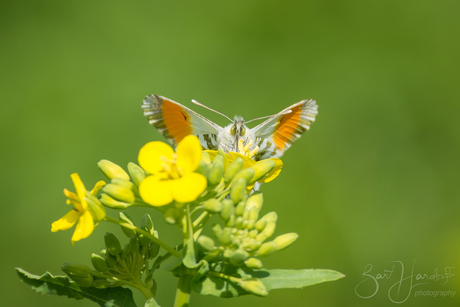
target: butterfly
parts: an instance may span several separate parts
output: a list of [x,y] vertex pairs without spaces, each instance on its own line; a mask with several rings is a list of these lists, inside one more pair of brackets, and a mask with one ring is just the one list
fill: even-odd
[[[142,107],[144,114],[148,119],[150,124],[157,128],[162,135],[175,146],[186,136],[191,134],[197,136],[203,149],[214,150],[221,148],[226,152],[240,152],[238,144],[242,143],[252,153],[251,157],[256,161],[269,158],[279,158],[313,123],[318,112],[318,107],[315,101],[311,99],[301,101],[292,105],[276,114],[258,118],[245,122],[241,116],[235,116],[234,121],[223,114],[192,100],[196,104],[206,108],[223,116],[233,122],[229,125],[222,127],[192,110],[166,97],[155,95],[147,95],[143,101]],[[248,128],[245,123],[264,118],[269,118],[253,128]]]

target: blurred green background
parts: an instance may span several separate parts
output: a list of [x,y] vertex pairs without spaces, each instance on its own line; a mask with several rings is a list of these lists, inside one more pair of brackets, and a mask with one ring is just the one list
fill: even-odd
[[[459,180],[460,135],[458,91],[460,86],[460,2],[455,0],[427,1],[336,1],[287,1],[17,1],[5,0],[0,3],[0,67],[2,156],[1,287],[4,306],[96,306],[90,302],[38,295],[20,282],[12,268],[18,266],[38,275],[46,271],[61,275],[60,265],[65,262],[90,263],[90,255],[103,247],[103,234],[107,231],[122,233],[110,225],[99,226],[91,237],[71,246],[71,231],[50,233],[50,224],[68,211],[62,189],[73,188],[69,175],[77,171],[89,187],[103,177],[95,164],[101,159],[109,159],[121,165],[136,161],[138,149],[149,140],[165,140],[144,118],[140,107],[143,97],[152,93],[166,96],[190,107],[222,125],[229,123],[224,118],[190,104],[192,98],[232,117],[237,113],[248,119],[275,113],[302,99],[313,98],[319,103],[319,114],[311,129],[283,155],[284,167],[279,179],[262,187],[265,194],[264,212],[276,210],[279,216],[277,233],[297,232],[300,236],[294,246],[263,261],[268,268],[330,268],[346,274],[344,279],[303,289],[273,290],[268,298],[244,297],[227,300],[193,294],[191,306],[345,306],[389,306],[388,289],[400,279],[398,266],[390,280],[381,280],[378,293],[370,299],[359,298],[354,289],[363,279],[364,267],[372,263],[374,276],[392,268],[392,261],[404,262],[407,278],[415,262],[414,274],[433,274],[436,268],[441,274],[449,266],[455,275],[460,267]],[[460,280],[456,274],[447,285],[441,280],[414,288],[404,306],[459,306]],[[167,272],[159,271],[157,300],[163,307],[172,305],[177,280]],[[162,237],[173,245],[180,240],[175,228],[166,225],[157,214],[154,218]],[[458,291],[454,297],[414,297],[418,289]],[[373,283],[366,283],[357,289],[363,297],[375,291]],[[127,212],[138,219],[144,211],[133,207]],[[405,282],[399,299],[408,294]]]

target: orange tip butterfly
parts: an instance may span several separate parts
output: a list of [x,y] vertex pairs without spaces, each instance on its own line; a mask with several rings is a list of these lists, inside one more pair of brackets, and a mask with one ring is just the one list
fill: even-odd
[[[318,112],[318,107],[315,101],[310,99],[301,101],[292,105],[276,114],[254,119],[247,122],[240,116],[235,116],[234,120],[193,100],[192,102],[217,113],[233,122],[223,128],[210,120],[188,108],[166,97],[155,95],[147,95],[143,101],[142,107],[144,114],[152,125],[169,141],[175,146],[186,136],[192,134],[198,137],[203,149],[214,150],[221,148],[225,151],[240,152],[239,142],[243,144],[252,154],[250,156],[256,161],[269,158],[279,158],[313,123]],[[262,118],[269,118],[253,128],[248,128],[245,124]]]

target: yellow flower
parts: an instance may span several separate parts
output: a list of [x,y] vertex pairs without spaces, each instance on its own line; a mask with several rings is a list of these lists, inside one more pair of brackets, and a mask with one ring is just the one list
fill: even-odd
[[78,221],[78,222],[71,240],[72,244],[80,240],[88,237],[93,231],[98,222],[105,217],[105,208],[99,203],[97,199],[90,197],[95,195],[105,183],[104,181],[99,181],[88,195],[85,187],[78,174],[76,173],[70,175],[75,187],[76,193],[71,192],[64,188],[64,193],[68,199],[67,200],[67,204],[71,204],[75,207],[63,217],[53,223],[51,231],[55,232],[59,230],[66,230],[70,228]]
[[143,146],[139,153],[138,160],[141,167],[151,175],[145,178],[141,183],[139,187],[139,192],[143,200],[147,203],[154,206],[161,206],[169,204],[174,200],[180,203],[187,203],[195,200],[205,191],[207,184],[207,180],[203,175],[193,172],[198,168],[201,158],[202,148],[197,137],[192,135],[187,136],[177,145],[176,152],[168,145],[162,142],[150,142]]
[[[236,158],[240,158],[244,160],[243,169],[254,166],[258,161],[254,160],[248,155],[236,152],[229,152],[225,153],[229,164],[235,160]],[[256,182],[262,183],[266,183],[273,180],[280,174],[283,164],[280,158],[269,158],[275,162],[275,167],[265,176],[261,179]],[[218,153],[218,151],[206,150],[212,161]]]

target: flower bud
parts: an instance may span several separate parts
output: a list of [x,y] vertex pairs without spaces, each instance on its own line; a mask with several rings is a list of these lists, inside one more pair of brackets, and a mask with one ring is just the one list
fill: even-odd
[[97,254],[93,253],[91,257],[91,261],[93,266],[97,271],[101,272],[105,272],[108,268],[108,266],[104,258],[101,256]]
[[[116,257],[111,255],[110,253],[106,252],[105,253],[103,256],[106,262],[109,267],[113,267],[117,265],[118,261]],[[102,252],[101,253],[102,255]]]
[[[258,213],[262,207],[263,201],[263,194],[259,192],[255,192],[257,193],[254,193],[247,199],[246,204],[248,210],[252,209],[253,208],[257,209],[257,215]],[[257,219],[256,217],[255,219]]]
[[234,203],[238,203],[242,200],[246,198],[247,194],[246,189],[246,182],[243,178],[239,178],[239,179],[235,181],[232,187],[230,194],[230,198]]
[[141,246],[145,247],[149,246],[150,243],[152,243],[152,240],[143,234],[140,234],[138,237],[138,241]]
[[157,243],[153,242],[152,241],[149,251],[149,259],[152,259],[158,255],[160,248],[160,247]]
[[239,179],[241,178],[245,180],[246,184],[248,183],[253,176],[255,171],[251,168],[250,167],[245,169],[244,169],[237,173],[233,178],[230,184],[230,187]]
[[224,181],[226,182],[230,182],[237,173],[242,169],[244,162],[242,158],[237,158],[231,163],[230,163],[225,172],[224,177]]
[[139,245],[138,239],[136,235],[132,235],[134,236],[131,236],[128,244],[130,253],[133,254],[139,253],[140,243]]
[[137,189],[133,182],[131,182],[131,181],[119,178],[115,178],[113,179],[112,179],[111,183],[122,187],[132,191],[134,193]]
[[257,236],[258,232],[256,229],[252,229],[254,230],[249,231],[248,236],[251,238],[255,238]]
[[114,256],[118,255],[121,251],[121,246],[119,241],[114,234],[107,232],[104,237],[104,239],[107,250],[108,253]]
[[100,202],[105,206],[109,208],[121,210],[126,209],[130,204],[131,203],[121,202],[116,200],[106,194],[101,194],[100,198]]
[[67,274],[70,275],[78,277],[90,277],[93,270],[90,268],[83,265],[78,264],[74,263],[65,263],[61,265],[61,270]]
[[231,229],[229,228],[224,228],[222,232],[218,238],[220,243],[224,246],[229,244],[232,242]]
[[[131,225],[132,226],[134,226],[134,224],[132,220],[129,216],[129,215],[123,212],[119,212],[119,220]],[[125,235],[129,238],[137,233],[133,230],[125,227],[121,227],[122,230]]]
[[267,221],[264,217],[260,219],[255,223],[255,227],[259,232],[263,230],[265,227],[267,223]]
[[275,212],[270,212],[266,214],[265,214],[263,218],[265,218],[267,222],[273,221],[276,222],[278,217],[277,218],[277,213]]
[[279,236],[274,239],[274,241],[278,246],[278,250],[282,250],[284,249],[293,243],[298,238],[298,234],[296,233],[288,233]]
[[256,239],[251,239],[249,243],[249,251],[255,251],[259,249],[262,244],[262,241],[260,241]]
[[75,276],[71,274],[67,275],[79,285],[79,286],[84,287],[91,287],[93,283],[94,280],[92,276],[84,277]]
[[211,227],[213,228],[211,228],[215,237],[218,238],[221,236],[223,231],[220,225],[218,224],[216,224]]
[[267,238],[271,237],[273,234],[276,228],[276,222],[274,221],[269,221],[265,227],[262,232],[262,234],[265,234]]
[[154,227],[153,222],[150,215],[148,214],[146,214],[142,216],[141,220],[141,224],[140,224],[142,229],[146,228],[145,229],[146,231],[153,235],[154,233]]
[[243,218],[240,216],[236,218],[235,225],[236,228],[240,229],[244,228],[242,226],[243,222]]
[[242,288],[246,291],[253,294],[261,296],[266,296],[268,295],[268,291],[267,291],[265,286],[264,285],[259,279],[255,278],[250,278],[252,279],[244,279],[239,282],[239,286]]
[[216,249],[214,241],[210,238],[204,235],[200,235],[197,240],[198,245],[204,250],[206,251],[210,251]]
[[181,212],[176,208],[169,208],[164,214],[164,218],[166,222],[173,225],[177,223],[181,220]]
[[217,213],[221,211],[222,209],[222,205],[217,199],[213,198],[208,200],[203,203],[203,209],[211,213]]
[[101,170],[106,176],[108,178],[111,180],[114,178],[121,178],[126,180],[130,180],[129,176],[121,167],[114,163],[108,160],[102,160],[98,162],[98,166]]
[[225,225],[228,227],[233,227],[235,226],[236,218],[236,217],[233,213],[226,222]]
[[102,191],[115,199],[122,202],[130,203],[134,202],[135,198],[134,194],[131,190],[116,184],[110,183],[108,184],[107,184],[103,187]]
[[106,214],[106,210],[105,209],[99,200],[93,195],[87,191],[86,192],[84,199],[87,203],[90,211],[96,223],[100,221],[105,218]]
[[257,255],[261,257],[270,255],[278,250],[278,246],[277,246],[276,242],[272,241],[264,243],[260,246],[260,247],[257,252]]
[[104,289],[112,286],[112,283],[111,283],[105,279],[95,279],[91,286],[100,289]]
[[269,159],[265,159],[265,160],[260,161],[255,164],[251,167],[255,172],[254,171],[254,176],[249,180],[249,184],[252,184],[261,179],[267,174],[274,168],[276,164],[275,161]]
[[128,163],[128,171],[133,182],[136,186],[139,186],[142,181],[146,176],[145,172],[141,167],[136,164],[132,162]]
[[239,202],[235,209],[235,214],[238,216],[242,216],[245,208],[246,206],[246,202],[242,201],[240,202]]
[[223,175],[224,167],[224,160],[223,156],[219,155],[217,155],[214,160],[210,169],[208,176],[208,180],[209,186],[213,187],[218,185],[221,181]]
[[266,234],[262,233],[260,233],[254,238],[257,240],[261,242],[263,242],[268,238]]
[[233,265],[238,266],[242,266],[247,259],[249,258],[249,254],[245,251],[241,249],[236,249],[230,259],[230,261]]
[[243,262],[246,266],[247,267],[253,269],[259,269],[263,268],[263,262],[256,258],[250,258]]
[[211,167],[211,161],[208,153],[204,151],[202,151],[202,154],[200,162],[198,168],[194,171],[196,172],[200,174],[201,174],[207,178],[209,174]]
[[234,214],[235,209],[234,206],[233,202],[229,199],[225,199],[221,201],[222,206],[222,210],[220,212],[220,217],[221,217],[223,221],[227,221],[232,214]]

